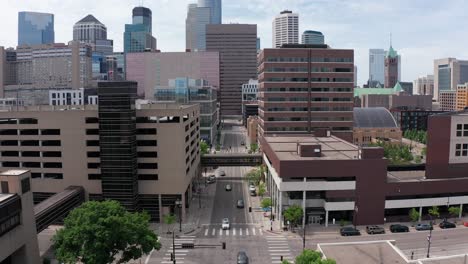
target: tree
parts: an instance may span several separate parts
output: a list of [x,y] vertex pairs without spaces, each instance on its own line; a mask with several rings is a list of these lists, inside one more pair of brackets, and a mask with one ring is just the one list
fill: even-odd
[[414,208],[412,208],[409,212],[409,216],[412,222],[414,223],[418,221],[420,216],[420,213]]
[[322,255],[321,252],[308,249],[305,249],[300,255],[296,257],[295,262],[297,264],[336,264],[336,261],[335,261],[331,259],[322,259]]
[[209,153],[209,145],[205,142],[207,141],[201,140],[200,141],[200,150],[202,155],[204,155]]
[[246,177],[248,181],[253,183],[254,185],[258,185],[260,182],[261,177],[261,173],[259,169],[257,168],[255,168],[251,170],[246,174]]
[[55,253],[58,260],[63,263],[78,263],[91,264],[116,263],[125,263],[131,260],[135,260],[155,249],[159,250],[161,245],[159,243],[156,235],[149,227],[150,216],[146,212],[140,213],[130,213],[116,201],[107,200],[102,202],[93,201],[87,202],[70,212],[64,221],[64,228],[57,231],[53,238]]
[[168,232],[166,233],[171,233],[169,232],[170,226],[170,225],[174,224],[176,221],[176,216],[173,214],[167,214],[163,216],[163,220],[164,224],[168,225]]
[[250,145],[250,149],[254,154],[258,149],[258,144],[256,143],[251,143]]
[[431,206],[433,207],[428,210],[429,215],[430,215],[437,218],[441,216],[440,215],[439,208],[436,206]]
[[258,195],[261,197],[263,197],[264,193],[265,195],[266,189],[265,183],[261,182],[258,187]]
[[285,210],[283,214],[286,221],[289,221],[291,225],[292,224],[297,225],[302,218],[303,214],[303,211],[301,207],[297,205],[292,205]]
[[460,215],[460,211],[461,213],[460,207],[454,206],[452,206],[448,208],[449,214],[455,217],[459,217]]
[[265,198],[263,199],[262,199],[261,203],[261,207],[264,208],[268,208],[272,206],[272,203],[271,198]]

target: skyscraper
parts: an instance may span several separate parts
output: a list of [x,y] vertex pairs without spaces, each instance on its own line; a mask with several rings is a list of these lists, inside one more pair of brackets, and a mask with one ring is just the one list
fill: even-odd
[[206,25],[210,23],[211,12],[211,8],[205,7],[198,7],[197,4],[189,4],[188,6],[186,22],[186,49],[193,51],[204,51],[206,48]]
[[150,9],[143,7],[135,7],[133,10],[132,24],[125,24],[124,41],[124,52],[143,52],[146,50],[156,50],[156,39],[152,35],[152,14]]
[[385,58],[385,87],[389,88],[393,88],[399,80],[399,70],[400,68],[399,63],[400,61],[399,56],[392,46],[390,46],[389,50],[386,55]]
[[210,15],[211,19],[210,20],[210,24],[221,24],[222,22],[222,1],[220,0],[198,0],[198,7],[205,7],[210,8]]
[[206,34],[206,51],[219,51],[220,61],[219,65],[220,79],[220,89],[218,98],[220,102],[220,114],[224,116],[235,115],[240,116],[242,113],[242,85],[252,79],[256,79],[257,75],[257,51],[256,47],[257,37],[257,26],[246,24],[217,24],[219,25],[208,24]]
[[298,14],[288,10],[283,10],[279,15],[275,17],[272,23],[272,30],[273,34],[272,39],[272,48],[278,48],[285,44],[298,44],[299,42],[298,32],[299,28]]
[[369,49],[369,87],[377,87],[377,81],[381,86],[382,84],[383,86],[385,77],[384,73],[385,69],[385,50],[383,49]]
[[36,45],[54,43],[54,15],[49,13],[27,12],[18,12],[18,46],[25,45]]
[[90,14],[85,17],[76,23],[73,27],[73,40],[82,42],[91,45],[93,51],[100,52],[105,55],[111,55],[113,52],[113,41],[107,39],[107,27],[103,24],[92,15]]
[[310,30],[307,30],[303,32],[302,37],[302,44],[324,44],[324,36],[322,32]]
[[434,59],[434,99],[438,101],[439,97],[439,93],[443,91],[455,91],[458,84],[465,84],[468,80],[468,60],[459,60],[455,58]]

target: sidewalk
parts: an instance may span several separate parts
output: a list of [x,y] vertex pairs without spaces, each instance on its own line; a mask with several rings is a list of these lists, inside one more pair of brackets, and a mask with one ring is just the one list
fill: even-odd
[[261,199],[266,198],[268,198],[268,196],[264,195],[263,198],[259,196],[251,197],[252,211],[254,222],[259,223],[261,228],[265,231],[277,234],[285,232],[281,229],[280,225],[280,221],[275,220],[273,221],[270,220],[270,212],[267,212],[267,217],[264,216],[264,212],[261,207],[260,204]]

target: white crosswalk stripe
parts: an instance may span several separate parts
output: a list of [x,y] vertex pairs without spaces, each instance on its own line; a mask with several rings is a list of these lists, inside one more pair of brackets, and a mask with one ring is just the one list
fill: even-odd
[[294,258],[295,257],[291,255],[291,251],[288,242],[287,238],[282,236],[266,236],[267,243],[268,247],[268,251],[271,259],[271,263],[279,264],[283,261],[281,261],[281,257],[283,257],[283,260],[287,260],[293,264]]
[[[178,264],[180,263],[184,263],[184,261],[185,257],[189,254],[189,250],[185,249],[181,249],[181,245],[183,244],[190,243],[194,243],[195,241],[195,236],[190,236],[184,235],[174,239],[174,243],[170,242],[169,246],[166,251],[160,263],[165,264],[170,264],[174,262],[172,261],[171,260],[171,256],[175,251],[175,257]],[[207,232],[204,233],[207,234]],[[175,248],[172,247],[175,246]]]
[[[263,236],[263,232],[261,228],[253,227],[248,228],[240,227],[231,227],[230,229],[224,230],[221,228],[205,228],[204,233],[204,237],[211,236],[258,236]],[[285,241],[287,240],[283,240],[281,241]]]

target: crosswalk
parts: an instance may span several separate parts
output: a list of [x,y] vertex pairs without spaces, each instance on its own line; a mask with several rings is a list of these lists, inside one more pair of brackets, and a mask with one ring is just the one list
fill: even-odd
[[263,236],[263,231],[261,228],[249,227],[231,227],[230,229],[224,230],[220,227],[208,227],[204,229],[204,235],[205,237],[226,236]]
[[[194,243],[195,241],[195,236],[181,236],[178,238],[176,238],[174,243],[175,247],[175,254],[176,262],[179,264],[183,264],[184,260],[187,255],[189,251],[186,249],[181,249],[181,244],[190,243]],[[166,251],[162,261],[160,262],[163,264],[169,264],[174,262],[172,261],[171,260],[171,253],[173,253],[173,245],[171,244],[169,248]]]
[[278,264],[282,262],[281,260],[281,256],[283,256],[283,260],[287,260],[291,263],[294,263],[294,256],[291,255],[291,251],[288,242],[287,238],[283,236],[266,236],[266,238],[268,246],[268,251],[271,259],[271,263],[274,264]]

